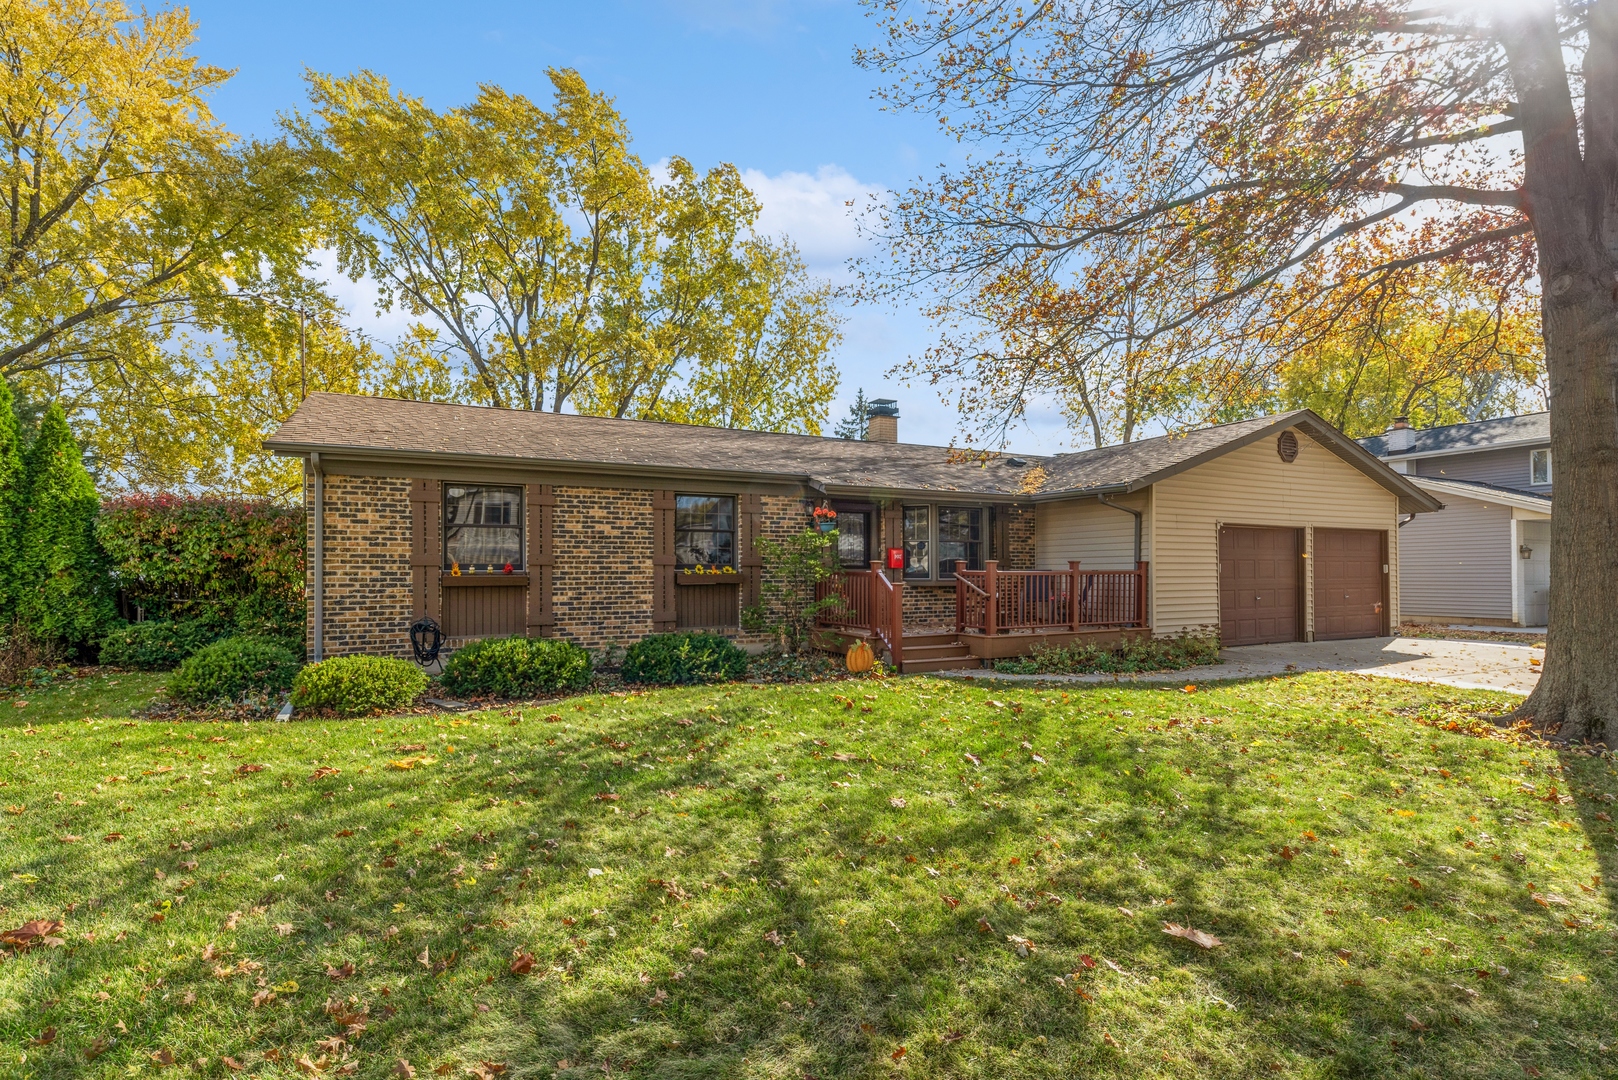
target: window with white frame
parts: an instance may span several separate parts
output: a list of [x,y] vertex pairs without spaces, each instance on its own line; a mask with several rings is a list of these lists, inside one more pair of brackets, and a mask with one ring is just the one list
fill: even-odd
[[1547,448],[1531,450],[1531,483],[1535,485],[1548,485],[1552,483],[1552,473],[1551,450]]

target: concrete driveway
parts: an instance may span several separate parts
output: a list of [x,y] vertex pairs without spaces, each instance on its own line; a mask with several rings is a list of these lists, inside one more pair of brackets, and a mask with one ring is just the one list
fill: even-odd
[[1397,637],[1309,643],[1290,643],[1227,648],[1221,652],[1225,663],[1170,672],[1130,676],[1094,675],[1036,676],[962,672],[939,672],[944,674],[1021,681],[1188,683],[1226,679],[1260,678],[1300,671],[1343,671],[1466,688],[1499,690],[1525,695],[1537,684],[1544,649],[1487,642],[1438,640]]

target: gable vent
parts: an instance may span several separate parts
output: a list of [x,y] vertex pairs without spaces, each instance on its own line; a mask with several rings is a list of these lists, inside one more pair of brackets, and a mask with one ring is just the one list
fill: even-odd
[[1300,443],[1296,434],[1293,430],[1289,429],[1280,434],[1277,440],[1277,452],[1282,461],[1288,463],[1294,462],[1298,456]]

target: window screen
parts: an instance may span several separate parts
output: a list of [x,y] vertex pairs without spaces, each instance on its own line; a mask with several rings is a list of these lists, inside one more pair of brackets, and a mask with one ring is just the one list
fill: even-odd
[[938,568],[940,577],[951,577],[956,569],[978,570],[983,568],[983,513],[981,508],[939,507],[937,511],[938,521]]
[[736,500],[733,496],[677,495],[675,515],[675,552],[677,568],[712,567],[735,567]]
[[904,573],[905,578],[930,578],[932,574],[931,525],[931,508],[926,506],[903,508]]
[[445,484],[444,510],[444,564],[446,569],[458,565],[462,572],[502,572],[508,563],[515,571],[523,568],[521,488]]

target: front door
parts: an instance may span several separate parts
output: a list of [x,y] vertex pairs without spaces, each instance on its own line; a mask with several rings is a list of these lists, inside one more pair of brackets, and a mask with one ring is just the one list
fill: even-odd
[[1384,586],[1386,558],[1384,551],[1385,533],[1377,530],[1317,529],[1314,534],[1314,557],[1315,640],[1331,640],[1380,636],[1386,633]]
[[1299,533],[1297,529],[1224,526],[1219,530],[1221,643],[1227,646],[1295,641],[1301,636],[1299,613]]

